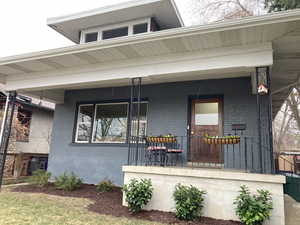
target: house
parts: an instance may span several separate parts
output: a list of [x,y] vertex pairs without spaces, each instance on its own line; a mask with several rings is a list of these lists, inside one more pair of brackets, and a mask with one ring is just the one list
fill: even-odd
[[154,186],[154,195],[147,209],[173,211],[172,192],[176,183],[192,184],[207,191],[204,213],[208,217],[237,220],[232,203],[238,192],[240,185],[245,184],[253,191],[259,188],[268,189],[273,195],[274,209],[270,225],[284,225],[284,207],[283,192],[284,176],[275,175],[272,140],[272,120],[293,86],[299,82],[300,20],[300,11],[296,10],[190,27],[185,27],[174,0],[139,0],[60,17],[48,19],[48,25],[64,36],[75,42],[74,46],[15,56],[0,59],[0,77],[13,102],[16,92],[45,99],[56,103],[48,170],[55,176],[72,171],[89,183],[97,183],[104,179],[109,179],[119,186],[133,178],[150,178]]
[[279,153],[278,162],[278,170],[284,173],[295,174],[300,174],[300,151],[297,149],[293,150],[295,151],[283,151]]
[[[8,147],[4,172],[4,177],[8,178],[24,176],[30,175],[35,169],[47,169],[48,156],[49,152],[49,145],[50,141],[54,110],[54,105],[43,101],[39,101],[25,96],[19,95],[16,100],[16,106],[14,112],[13,124]],[[1,118],[0,123],[2,128],[3,117],[5,113],[6,100],[6,96],[5,92],[1,92],[0,107],[0,112]]]

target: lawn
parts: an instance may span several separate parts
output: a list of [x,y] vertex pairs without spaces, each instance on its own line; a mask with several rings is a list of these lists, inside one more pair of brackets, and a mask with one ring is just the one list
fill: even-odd
[[149,225],[160,224],[162,223],[144,221],[142,220],[130,219],[122,217],[113,217],[92,212],[88,210],[88,205],[93,204],[92,200],[87,198],[64,197],[62,196],[49,195],[42,193],[31,193],[13,192],[11,188],[4,187],[0,193],[0,224],[3,225],[109,225]]

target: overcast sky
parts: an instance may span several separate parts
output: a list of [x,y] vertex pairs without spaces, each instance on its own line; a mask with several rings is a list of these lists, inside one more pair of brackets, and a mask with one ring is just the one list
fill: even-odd
[[[65,46],[74,44],[73,43],[46,25],[46,18],[53,17],[91,9],[107,5],[117,4],[118,3],[127,1],[129,0],[46,0],[1,0],[0,13],[0,25],[1,29],[0,42],[0,57],[2,57],[19,54],[43,50]],[[182,14],[183,18],[188,25],[194,23],[195,23],[195,18],[190,16],[189,10],[191,9],[191,5],[194,0],[175,0]]]

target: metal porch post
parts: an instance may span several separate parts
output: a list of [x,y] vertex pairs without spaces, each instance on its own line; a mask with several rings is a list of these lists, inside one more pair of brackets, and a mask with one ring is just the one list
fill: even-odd
[[11,133],[11,128],[14,115],[15,105],[17,93],[14,91],[10,92],[9,93],[9,98],[8,109],[5,116],[5,120],[3,124],[4,124],[3,131],[0,148],[0,188],[1,190],[3,176],[4,174],[5,163],[7,154],[8,147],[10,135]]
[[[130,113],[129,111],[128,131],[128,164],[129,166],[132,162],[130,161],[134,158],[134,162],[136,166],[138,163],[138,159],[139,155],[138,153],[139,147],[139,143],[140,123],[140,114],[141,94],[141,83],[142,79],[143,78],[140,77],[136,78],[132,78],[131,81],[130,106],[129,104]],[[135,119],[137,123],[137,125],[136,134],[134,134],[136,138],[135,142],[136,146],[135,151],[135,155],[132,151],[132,140],[133,142],[132,135],[132,122],[134,117],[136,117]],[[134,105],[137,105],[137,110],[136,115],[134,115],[135,111],[134,109]],[[135,94],[137,94],[137,97],[135,97]],[[138,88],[137,89],[137,90],[134,89]],[[136,103],[134,102],[137,101]]]
[[270,67],[267,67],[267,84],[269,88],[268,98],[269,96],[268,103],[268,112],[269,130],[270,153],[271,167],[271,173],[274,174],[275,172],[274,157],[273,140],[273,128],[272,117],[273,119],[272,110],[272,99],[271,84],[270,71]]
[[127,164],[129,165],[131,164],[130,159],[131,161],[131,148],[132,134],[131,129],[132,131],[132,125],[133,109],[133,103],[134,87],[134,79],[135,78],[131,79],[130,97],[129,111],[128,132],[128,139],[127,137],[128,145],[128,160]]
[[261,112],[260,101],[260,97],[258,92],[259,80],[259,68],[256,68],[256,89],[257,93],[256,94],[257,112],[257,122],[258,134],[258,138],[259,156],[260,168],[260,172],[263,173],[263,164],[262,159],[263,155],[262,154],[261,137]]
[[136,160],[135,164],[137,165],[138,163],[138,159],[139,153],[138,155],[139,145],[139,140],[140,136],[139,138],[140,124],[140,112],[141,96],[141,77],[137,78],[138,80],[138,90],[137,107],[137,132],[135,133],[137,133],[136,137],[137,135],[136,151],[136,156],[135,160]]
[[[257,112],[258,142],[259,152],[260,160],[259,158],[260,166],[260,173],[266,173],[270,170],[271,173],[274,173],[275,167],[274,169],[273,150],[273,141],[272,118],[272,100],[270,84],[270,67],[256,67],[256,82],[257,94],[256,98],[257,104]],[[265,74],[265,83],[264,83],[267,87],[267,92],[262,95],[258,92],[258,88],[260,84],[260,76]],[[262,129],[263,127],[267,128],[266,138],[263,140],[267,142],[263,149],[262,136],[263,134]],[[269,150],[269,154],[266,154],[266,146]],[[262,113],[267,116],[262,119],[262,118]],[[270,167],[266,166],[269,162]]]

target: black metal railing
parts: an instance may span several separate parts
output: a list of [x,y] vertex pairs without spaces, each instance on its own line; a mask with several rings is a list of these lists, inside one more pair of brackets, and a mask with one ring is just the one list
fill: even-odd
[[130,147],[128,153],[128,164],[131,165],[174,166],[179,167],[202,167],[227,169],[258,173],[273,173],[272,164],[274,159],[269,157],[270,146],[263,146],[263,154],[259,151],[258,138],[246,136],[241,136],[235,139],[217,138],[207,140],[206,136],[190,135],[192,136],[161,137],[157,136],[148,137],[146,136],[142,137],[132,136],[130,139]]

